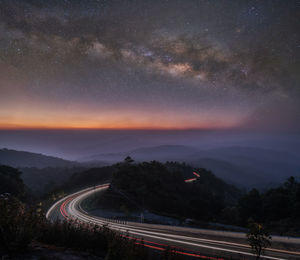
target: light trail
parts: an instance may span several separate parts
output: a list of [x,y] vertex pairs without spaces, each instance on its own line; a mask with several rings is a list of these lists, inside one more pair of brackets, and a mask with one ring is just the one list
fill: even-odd
[[185,180],[186,183],[189,183],[194,181],[198,178],[193,178]]
[[194,175],[199,178],[200,176],[198,173],[194,172],[193,173]]
[[[45,216],[49,218],[54,209],[58,208],[61,215],[66,219],[76,219],[83,223],[100,225],[106,225],[111,229],[121,233],[136,235],[136,236],[144,238],[149,238],[155,241],[165,241],[172,245],[180,244],[194,248],[203,248],[216,251],[222,251],[224,252],[253,257],[253,254],[249,252],[250,248],[248,245],[230,242],[199,238],[182,235],[177,235],[163,232],[157,228],[151,228],[145,225],[146,226],[132,222],[129,224],[122,224],[114,223],[113,221],[98,217],[90,216],[84,211],[82,209],[80,205],[82,201],[89,197],[94,193],[108,188],[110,184],[106,184],[86,189],[68,196],[60,200],[51,207]],[[159,250],[166,250],[162,247],[166,247],[169,245],[146,240],[148,244],[144,246]],[[190,251],[192,250],[180,247],[176,249],[177,253],[191,256],[202,257],[199,253],[199,256],[193,249],[193,253],[183,251]],[[271,252],[283,254],[292,254],[300,256],[300,252],[275,249],[268,249],[268,252]],[[262,258],[276,260],[282,260],[287,258],[263,255]],[[228,248],[220,247],[222,246],[226,246]],[[213,260],[217,258],[209,258]],[[243,251],[248,249],[248,252]],[[137,240],[140,238],[133,238]],[[204,258],[208,256],[203,256]]]

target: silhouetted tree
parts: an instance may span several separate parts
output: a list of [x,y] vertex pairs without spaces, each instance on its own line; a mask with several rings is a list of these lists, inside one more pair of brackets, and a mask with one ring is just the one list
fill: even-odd
[[262,199],[261,195],[257,189],[252,189],[239,200],[238,207],[240,213],[241,223],[245,225],[246,225],[250,217],[256,221],[260,221],[262,209]]
[[134,162],[134,160],[129,156],[127,156],[124,160],[125,163],[130,164]]
[[25,190],[25,186],[22,179],[21,178],[21,172],[18,170],[14,168],[8,166],[2,165],[0,165],[0,194],[6,193],[10,193],[12,195],[22,200],[26,197]]
[[271,237],[263,225],[252,221],[250,221],[249,224],[249,231],[247,234],[247,239],[253,251],[256,256],[256,259],[259,259],[264,250],[271,245]]

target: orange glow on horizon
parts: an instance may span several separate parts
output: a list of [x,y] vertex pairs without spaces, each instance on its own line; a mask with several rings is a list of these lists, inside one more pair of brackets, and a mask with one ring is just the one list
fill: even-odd
[[173,120],[161,118],[157,118],[152,120],[148,118],[145,118],[142,120],[138,118],[134,119],[127,119],[120,118],[120,120],[113,118],[109,120],[102,119],[97,121],[98,120],[78,120],[76,121],[69,118],[65,120],[59,118],[55,121],[50,119],[45,118],[43,121],[37,120],[10,120],[14,122],[0,122],[0,129],[6,130],[13,129],[11,130],[26,129],[94,129],[109,129],[140,130],[138,129],[145,130],[174,130],[201,129],[205,130],[214,129],[226,129],[234,127],[230,124],[226,124],[223,122],[211,122],[203,120],[203,122],[194,122],[180,120],[180,118],[177,120],[173,119]]
[[215,113],[203,110],[200,114],[190,113],[186,111],[174,110],[170,111],[166,110],[135,108],[116,108],[112,109],[106,108],[92,108],[85,106],[76,105],[72,104],[65,108],[58,105],[49,107],[30,103],[26,106],[22,103],[17,107],[13,107],[10,109],[0,111],[0,129],[92,129],[109,129],[156,130],[167,130],[208,129],[226,129],[231,128],[237,125],[237,121],[234,115],[223,113]]
[[188,126],[184,127],[170,126],[164,126],[136,125],[128,126],[116,125],[95,126],[83,125],[85,126],[77,125],[32,125],[12,124],[0,124],[0,130],[70,130],[74,129],[75,130],[98,130],[96,129],[103,130],[200,130],[223,129],[228,129],[232,127],[209,126]]

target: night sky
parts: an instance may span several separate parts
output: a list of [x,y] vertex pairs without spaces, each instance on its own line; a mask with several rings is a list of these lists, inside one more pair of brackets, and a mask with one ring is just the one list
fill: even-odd
[[0,0],[0,128],[92,128],[161,129],[225,129],[230,128],[275,129],[300,131],[300,1],[278,0],[241,1],[193,0],[135,0],[53,1]]

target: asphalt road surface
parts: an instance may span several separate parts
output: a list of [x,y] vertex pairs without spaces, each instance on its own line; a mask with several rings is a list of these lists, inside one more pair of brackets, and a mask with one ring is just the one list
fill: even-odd
[[[187,258],[217,259],[255,259],[250,248],[246,243],[245,237],[245,233],[210,230],[163,225],[158,225],[132,222],[128,222],[106,219],[90,215],[81,208],[81,202],[96,192],[102,191],[108,188],[110,184],[105,184],[94,187],[85,189],[67,196],[55,203],[47,212],[46,217],[51,220],[62,219],[68,220],[73,219],[85,223],[101,225],[106,225],[112,230],[119,232],[126,237],[134,239],[137,244],[142,243],[147,247],[157,250],[163,251],[167,246],[171,246],[179,254],[187,256]],[[261,259],[272,259],[276,260],[283,259],[300,259],[300,238],[291,238],[287,237],[273,236],[272,240],[273,244],[281,243],[287,245],[292,245],[291,250],[272,248],[267,249]]]

